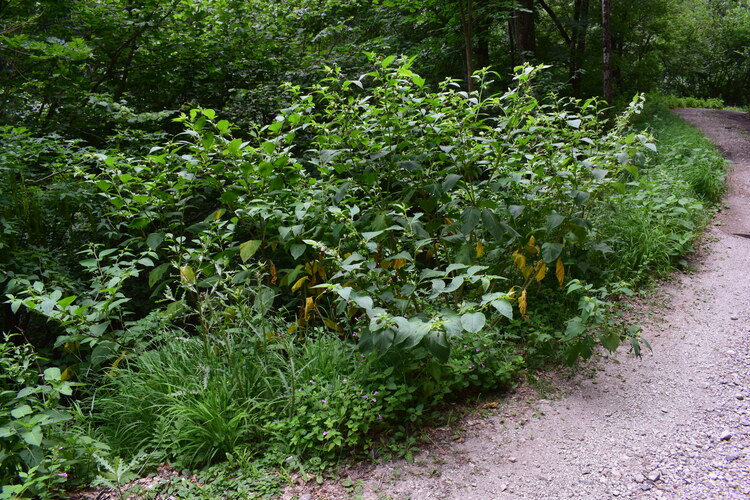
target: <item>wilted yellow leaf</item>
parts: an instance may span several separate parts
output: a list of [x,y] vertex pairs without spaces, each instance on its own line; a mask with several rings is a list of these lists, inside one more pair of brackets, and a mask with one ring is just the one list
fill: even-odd
[[564,265],[561,258],[558,258],[556,264],[556,276],[561,287],[563,283],[565,275],[565,270]]
[[541,282],[544,278],[546,274],[546,265],[543,261],[539,261],[536,266],[537,271],[535,277],[535,278],[537,282]]
[[523,270],[526,266],[526,257],[518,251],[516,251],[513,255],[514,262],[517,267],[523,271]]
[[523,290],[521,295],[519,299],[519,309],[522,316],[526,315],[527,305],[527,291]]
[[113,377],[117,375],[117,368],[119,364],[124,358],[124,356],[120,356],[112,365],[110,372],[109,370],[109,375]]
[[277,272],[276,267],[272,261],[269,261],[269,272],[271,276],[271,284],[276,284],[278,280]]
[[61,376],[61,380],[64,381],[71,379],[72,375],[72,369],[69,365],[62,373]]
[[382,260],[377,266],[383,269],[390,269],[392,265],[392,262],[387,260]]
[[324,318],[323,321],[326,326],[332,330],[339,332],[341,331],[341,328],[332,320],[328,318]]
[[195,282],[195,273],[190,266],[180,266],[180,278],[183,283],[192,284]]
[[392,262],[393,269],[400,269],[405,266],[406,261],[405,259],[394,259]]
[[310,311],[314,306],[314,301],[313,297],[307,297],[305,302],[304,313],[304,319],[307,321],[309,317],[309,313]]
[[80,341],[74,341],[72,342],[66,342],[64,345],[64,350],[69,353],[74,353],[78,351],[80,345]]
[[309,276],[304,276],[295,282],[291,288],[291,292],[296,292],[305,282],[309,280]]
[[296,322],[291,324],[290,325],[287,330],[288,333],[290,334],[297,330],[298,325]]
[[484,246],[482,242],[479,242],[476,246],[476,257],[479,258],[483,257],[484,253]]

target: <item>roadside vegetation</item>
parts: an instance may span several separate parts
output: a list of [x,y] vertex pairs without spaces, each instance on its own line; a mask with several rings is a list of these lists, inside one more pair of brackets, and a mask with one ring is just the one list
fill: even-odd
[[[296,470],[311,478],[346,460],[412,457],[425,426],[451,421],[451,405],[506,390],[542,369],[587,360],[597,349],[640,354],[649,347],[637,326],[620,322],[616,303],[654,278],[682,265],[724,192],[725,164],[713,147],[668,111],[670,107],[747,106],[750,93],[750,18],[747,0],[649,0],[630,4],[581,0],[338,1],[170,0],[0,0],[0,498],[59,497],[92,483],[123,494],[125,484],[156,469],[186,472],[158,491],[182,498],[270,495]],[[193,471],[208,485],[198,487],[188,479]]]
[[290,105],[268,124],[236,138],[237,129],[211,109],[195,108],[175,118],[184,131],[138,154],[96,149],[10,126],[2,128],[2,200],[4,285],[11,311],[22,318],[20,333],[3,344],[2,478],[5,496],[32,494],[53,497],[61,490],[91,482],[117,488],[163,461],[189,471],[207,467],[206,478],[222,486],[228,470],[240,466],[244,480],[232,482],[239,495],[268,493],[283,479],[267,475],[272,468],[317,472],[348,457],[411,456],[425,422],[441,422],[443,404],[475,394],[506,388],[546,364],[589,358],[598,345],[611,351],[624,347],[638,356],[648,345],[635,325],[620,324],[612,314],[618,296],[681,263],[723,192],[724,164],[715,149],[656,100],[644,118],[640,95],[619,115],[607,114],[596,99],[574,100],[542,92],[537,82],[543,68],[522,67],[508,92],[490,93],[491,72],[476,74],[477,92],[468,94],[450,80],[431,90],[405,59],[372,57],[373,70],[354,81],[328,77],[312,88],[287,87]]

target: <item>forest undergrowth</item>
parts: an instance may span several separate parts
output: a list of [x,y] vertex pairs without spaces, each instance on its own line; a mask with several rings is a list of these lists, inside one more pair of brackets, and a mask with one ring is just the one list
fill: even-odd
[[121,491],[125,484],[165,461],[184,471],[199,471],[205,487],[181,480],[151,491],[206,498],[273,495],[289,470],[314,475],[347,459],[410,457],[420,443],[420,427],[445,421],[445,403],[509,387],[546,366],[589,358],[597,347],[630,349],[636,356],[647,346],[637,327],[616,319],[617,298],[683,263],[724,190],[724,160],[704,138],[668,111],[669,99],[636,97],[619,115],[595,99],[577,100],[559,97],[536,82],[545,68],[521,67],[507,92],[491,93],[492,73],[478,72],[475,93],[467,93],[452,79],[433,89],[411,69],[409,59],[372,58],[373,70],[354,80],[342,80],[335,68],[313,88],[286,87],[289,105],[266,125],[240,130],[211,109],[187,109],[173,120],[184,130],[172,138],[128,149],[100,149],[20,127],[0,127],[0,287],[7,298],[1,318],[7,341],[0,345],[0,466],[1,498],[64,496],[64,491],[94,483]]

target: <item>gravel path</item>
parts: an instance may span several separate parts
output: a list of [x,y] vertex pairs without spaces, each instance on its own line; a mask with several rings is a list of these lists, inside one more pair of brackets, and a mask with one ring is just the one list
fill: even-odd
[[[414,464],[396,462],[351,474],[351,479],[360,481],[363,498],[459,499],[594,499],[617,498],[713,499],[750,498],[750,278],[750,118],[744,113],[692,109],[676,111],[712,139],[733,163],[725,209],[717,217],[689,274],[680,274],[662,286],[639,309],[639,320],[654,351],[637,360],[624,353],[589,366],[589,375],[562,382],[562,394],[549,400],[519,394],[485,416],[475,415],[463,420],[464,439],[441,441],[418,455]],[[334,484],[300,497],[352,497],[355,491]]]

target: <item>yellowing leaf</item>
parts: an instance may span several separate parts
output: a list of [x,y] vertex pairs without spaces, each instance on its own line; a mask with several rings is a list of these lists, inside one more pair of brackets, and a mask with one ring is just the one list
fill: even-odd
[[278,280],[278,277],[276,267],[272,261],[269,261],[269,272],[271,276],[271,284],[276,284]]
[[528,243],[527,246],[529,249],[533,249],[536,245],[536,243],[534,235],[533,234],[530,238]]
[[546,274],[546,265],[543,261],[539,261],[536,266],[537,270],[535,277],[535,278],[537,282],[541,282],[544,278]]
[[109,370],[109,375],[113,377],[117,375],[117,368],[120,363],[124,358],[124,356],[120,356],[112,365],[110,372]]
[[518,251],[516,251],[513,255],[514,262],[517,267],[523,271],[523,270],[526,266],[526,257]]
[[313,297],[307,297],[305,302],[304,313],[304,320],[308,320],[310,311],[314,306],[314,301]]
[[309,276],[304,276],[295,282],[291,288],[291,292],[296,292],[305,282],[309,280]]
[[519,299],[519,309],[522,316],[525,316],[527,308],[527,291],[523,290],[521,295]]
[[183,283],[189,284],[193,284],[196,278],[193,269],[189,266],[180,266],[180,278]]
[[403,259],[395,259],[392,261],[392,265],[393,269],[399,269],[403,268],[407,260]]
[[226,209],[218,209],[215,213],[213,218],[215,221],[221,218],[221,217],[226,211]]
[[72,367],[68,366],[62,373],[61,376],[61,380],[64,381],[70,380],[72,376]]
[[341,328],[332,320],[328,318],[324,318],[323,321],[326,326],[332,330],[339,332],[341,331]]
[[556,264],[556,276],[561,287],[563,283],[565,275],[565,270],[564,265],[561,258],[558,258]]
[[72,342],[66,342],[64,345],[64,350],[69,353],[74,353],[78,351],[80,345],[80,341],[74,341]]
[[378,267],[385,269],[390,269],[392,265],[392,262],[390,261],[384,260],[379,263]]
[[484,255],[484,246],[482,242],[479,242],[476,246],[476,257],[479,258],[483,257]]

